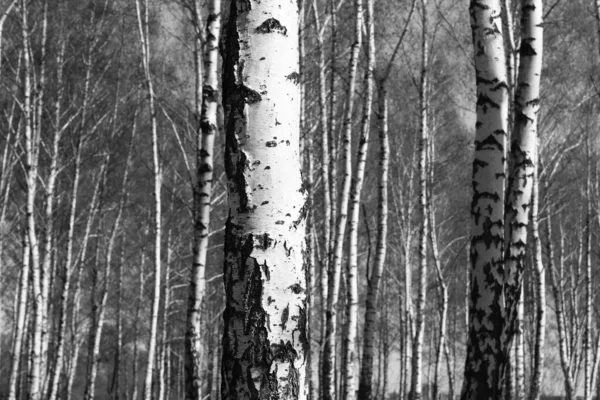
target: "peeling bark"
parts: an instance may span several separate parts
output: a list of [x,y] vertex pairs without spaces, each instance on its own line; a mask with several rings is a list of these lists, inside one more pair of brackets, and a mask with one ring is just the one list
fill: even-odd
[[262,1],[258,3],[232,0],[226,38],[223,83],[226,135],[225,165],[229,183],[229,215],[226,226],[224,275],[226,298],[222,364],[222,396],[223,400],[246,399],[306,399],[308,395],[307,370],[308,343],[307,338],[306,282],[305,221],[306,217],[305,194],[300,173],[299,136],[300,91],[297,80],[288,78],[298,74],[298,12],[295,2]]

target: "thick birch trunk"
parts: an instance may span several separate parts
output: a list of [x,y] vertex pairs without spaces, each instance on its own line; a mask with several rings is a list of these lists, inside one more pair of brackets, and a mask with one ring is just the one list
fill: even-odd
[[333,256],[333,260],[328,272],[328,291],[324,348],[323,352],[322,381],[323,388],[322,395],[324,400],[335,400],[336,394],[335,373],[336,369],[336,350],[338,299],[339,295],[344,236],[346,227],[352,170],[351,159],[351,142],[353,107],[355,96],[357,66],[362,39],[361,31],[362,21],[362,0],[355,0],[355,16],[354,39],[352,44],[349,65],[349,76],[347,94],[348,98],[343,126],[342,154],[344,166],[343,173],[343,179],[335,233]]
[[226,294],[225,331],[223,338],[222,395],[224,400],[245,399],[306,399],[308,394],[306,375],[308,349],[307,334],[306,284],[305,223],[306,212],[304,191],[300,172],[299,129],[300,94],[298,84],[298,9],[295,1],[278,2],[271,0],[251,3],[247,0],[232,0],[228,25],[223,82],[226,129],[226,149],[225,162],[229,183],[229,215],[226,225],[224,277]]
[[461,399],[501,399],[504,386],[503,370],[509,355],[501,346],[504,312],[502,305],[504,233],[504,220],[505,148],[508,119],[508,90],[501,21],[501,5],[499,0],[472,0],[470,6],[474,48],[477,85],[477,115],[475,149],[473,168],[473,183],[471,257],[471,282],[469,312],[469,329],[463,386]]
[[521,41],[517,88],[515,98],[515,122],[511,146],[505,222],[506,232],[505,240],[506,244],[504,292],[506,305],[506,320],[502,335],[503,347],[509,348],[516,328],[516,316],[521,290],[526,251],[527,235],[533,183],[534,165],[537,161],[537,114],[539,110],[539,97],[543,39],[542,18],[542,0],[522,0]]
[[[197,139],[196,168],[196,185],[194,189],[194,244],[193,249],[194,257],[192,266],[188,302],[188,308],[186,338],[186,399],[199,400],[203,398],[202,388],[202,365],[206,363],[202,358],[206,332],[205,325],[205,295],[206,287],[205,272],[209,241],[210,225],[210,216],[213,176],[213,151],[215,136],[218,132],[217,123],[217,113],[219,93],[217,72],[218,62],[218,47],[221,17],[220,12],[220,0],[212,0],[210,3],[204,52],[204,75],[200,114],[200,134]],[[201,12],[199,3],[195,2],[194,15],[198,18]],[[199,61],[197,61],[196,70],[197,82],[200,78]],[[196,52],[200,52],[201,48],[196,48]],[[199,86],[200,82],[195,83]]]

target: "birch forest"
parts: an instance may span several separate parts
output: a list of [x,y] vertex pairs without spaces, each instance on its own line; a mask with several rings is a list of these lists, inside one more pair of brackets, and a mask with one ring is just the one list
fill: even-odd
[[600,397],[600,103],[600,0],[0,0],[0,400],[491,400],[596,399]]

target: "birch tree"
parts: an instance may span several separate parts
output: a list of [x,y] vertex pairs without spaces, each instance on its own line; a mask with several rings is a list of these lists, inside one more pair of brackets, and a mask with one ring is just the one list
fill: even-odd
[[474,159],[473,164],[473,200],[471,206],[472,223],[471,252],[470,256],[472,269],[469,311],[470,320],[464,378],[461,399],[501,399],[504,382],[500,367],[507,361],[508,355],[502,347],[501,336],[504,313],[502,306],[504,231],[504,199],[505,171],[504,165],[508,119],[508,92],[506,68],[504,61],[504,45],[500,20],[501,5],[499,0],[473,0],[470,4],[471,25],[472,29],[477,87],[477,116]]
[[333,400],[336,396],[335,378],[336,362],[336,346],[338,301],[345,229],[348,216],[348,202],[350,195],[352,173],[351,152],[351,142],[353,107],[355,97],[356,77],[359,53],[362,42],[361,30],[363,9],[361,0],[355,0],[354,4],[355,16],[354,34],[349,63],[349,77],[347,91],[348,97],[342,130],[343,134],[342,141],[343,179],[337,216],[332,262],[328,271],[327,308],[326,312],[325,341],[323,351],[322,376],[322,395],[325,400]]
[[149,0],[140,0],[136,0],[136,11],[144,77],[149,100],[148,104],[151,128],[153,188],[154,192],[153,206],[154,212],[154,286],[151,316],[150,338],[148,348],[148,361],[144,385],[143,400],[150,400],[152,395],[153,372],[155,359],[157,336],[162,273],[161,270],[162,205],[161,199],[162,179],[162,174],[159,155],[157,109],[156,108],[156,97],[150,64],[151,58],[151,53],[149,27]]
[[232,0],[230,4],[230,12],[225,43],[223,86],[226,133],[226,169],[228,178],[229,210],[226,226],[224,276],[226,297],[222,365],[222,399],[306,399],[308,394],[306,362],[308,356],[305,263],[304,237],[306,212],[300,171],[299,138],[300,93],[298,83],[298,11],[296,2]]
[[[217,72],[218,62],[218,46],[220,31],[220,0],[211,0],[206,27],[206,41],[204,49],[204,79],[202,81],[199,55],[202,51],[198,37],[195,41],[196,85],[196,111],[199,115],[200,127],[196,142],[196,184],[194,188],[194,244],[193,248],[194,258],[191,270],[190,289],[188,301],[188,309],[186,337],[186,399],[203,399],[201,378],[202,352],[203,342],[206,329],[203,329],[206,285],[205,280],[206,261],[209,241],[211,204],[213,181],[213,151],[215,136],[218,132],[217,123],[217,103],[219,96]],[[199,1],[194,1],[192,16],[196,22],[195,27],[199,30],[200,6]],[[200,90],[202,94],[201,98],[197,95]]]

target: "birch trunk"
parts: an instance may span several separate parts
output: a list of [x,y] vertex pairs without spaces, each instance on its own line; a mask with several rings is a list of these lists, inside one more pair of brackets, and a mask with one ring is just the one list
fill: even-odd
[[546,245],[548,257],[548,272],[553,296],[555,303],[555,311],[557,324],[558,344],[561,368],[563,373],[566,397],[567,400],[575,400],[575,388],[573,382],[569,364],[568,349],[565,327],[564,312],[564,302],[559,289],[554,263],[554,247],[552,243],[552,234],[551,217],[549,216],[546,223],[546,231],[547,241]]
[[[546,321],[546,289],[544,267],[542,257],[542,246],[539,231],[539,175],[538,170],[539,164],[537,161],[534,165],[532,208],[532,235],[534,243],[534,264],[535,280],[536,302],[536,322],[534,350],[534,356],[531,377],[531,383],[530,400],[539,400],[541,394],[544,359],[544,352]],[[548,240],[552,240],[549,236]]]
[[18,294],[17,313],[17,318],[13,338],[12,354],[8,393],[7,400],[16,400],[17,396],[19,377],[19,369],[21,362],[21,357],[24,346],[23,340],[26,333],[26,321],[30,273],[30,251],[27,233],[23,234],[22,255],[22,261]]
[[[213,152],[215,136],[218,132],[217,123],[217,113],[219,93],[217,72],[218,64],[218,45],[220,33],[220,0],[211,0],[209,11],[204,52],[204,75],[200,114],[200,133],[197,137],[196,168],[196,185],[194,189],[194,244],[193,249],[194,257],[191,269],[191,276],[188,302],[186,340],[186,399],[199,400],[203,399],[202,386],[202,380],[203,350],[206,333],[205,324],[205,295],[206,288],[205,273],[209,241],[210,225],[210,216],[213,176]],[[199,2],[195,1],[194,15],[198,18],[201,12]],[[200,85],[199,59],[196,66],[197,86]],[[196,53],[201,51],[196,40]]]
[[471,231],[471,283],[469,309],[469,329],[462,394],[460,399],[503,399],[504,381],[503,371],[509,355],[501,346],[504,312],[502,306],[504,231],[504,220],[505,148],[508,119],[508,91],[502,27],[500,21],[501,5],[499,0],[472,0],[470,6],[477,85],[477,116],[474,160],[473,165],[473,199],[471,207],[472,220]]
[[351,159],[351,142],[353,107],[355,96],[357,66],[362,39],[361,31],[362,21],[362,0],[355,0],[355,16],[354,39],[352,43],[349,64],[349,76],[347,93],[348,99],[343,124],[342,155],[344,167],[343,174],[343,180],[339,207],[337,211],[337,223],[334,242],[333,259],[328,272],[328,292],[326,316],[325,341],[323,350],[322,383],[323,387],[322,394],[324,400],[334,400],[336,396],[335,373],[336,369],[336,344],[338,303],[344,237],[346,226],[352,170]]
[[28,400],[37,400],[41,398],[42,382],[42,324],[44,303],[42,289],[42,278],[38,237],[36,232],[35,207],[38,173],[38,147],[39,141],[34,128],[34,110],[32,100],[33,93],[32,84],[32,62],[31,58],[28,16],[29,12],[26,2],[21,0],[23,55],[24,59],[23,108],[25,124],[25,150],[26,158],[25,162],[26,178],[26,230],[31,253],[30,257],[31,265],[31,281],[33,302],[32,338],[30,344],[30,364],[28,384]]
[[358,234],[360,211],[360,201],[364,179],[369,142],[374,81],[373,77],[375,66],[375,53],[373,13],[373,0],[367,0],[366,17],[365,21],[367,37],[367,63],[365,75],[365,99],[363,105],[360,137],[358,147],[355,173],[352,181],[350,199],[349,222],[349,247],[347,277],[347,328],[345,340],[344,367],[344,389],[343,398],[347,400],[355,400],[357,395],[357,362],[359,357],[357,353],[358,309]]
[[505,239],[506,243],[504,293],[506,305],[506,320],[502,335],[503,347],[509,348],[515,331],[517,320],[516,316],[521,290],[526,251],[527,235],[533,183],[534,166],[537,158],[537,114],[539,110],[539,97],[542,56],[543,35],[542,22],[543,13],[541,0],[522,0],[521,43],[519,54],[518,80],[515,98],[515,116],[514,129],[511,146],[505,222]]
[[162,225],[161,197],[162,179],[162,174],[159,157],[158,138],[158,126],[155,94],[150,63],[151,59],[149,25],[149,0],[143,0],[143,8],[141,4],[142,0],[136,0],[136,10],[145,82],[148,93],[149,101],[148,105],[149,109],[151,126],[152,156],[152,161],[154,192],[153,216],[154,232],[154,280],[153,297],[150,321],[151,322],[146,373],[144,384],[143,400],[150,400],[152,396],[153,373],[155,360],[161,287],[161,247]]
[[[380,171],[378,189],[378,218],[377,245],[373,269],[368,282],[363,339],[364,337],[358,398],[362,400],[371,400],[373,396],[373,367],[375,346],[375,333],[379,287],[385,264],[387,245],[388,192],[387,188],[389,164],[389,149],[387,107],[387,90],[385,86],[385,80],[381,79],[379,83],[378,92],[378,114],[380,149],[379,167]],[[387,376],[387,367],[384,372]]]
[[226,223],[224,276],[226,296],[222,365],[222,397],[227,400],[242,399],[306,399],[308,394],[306,363],[309,349],[307,339],[306,279],[307,257],[304,247],[306,209],[300,169],[299,132],[300,91],[298,85],[298,11],[296,2],[292,2],[232,0],[226,38],[223,83],[226,132],[226,148],[225,163],[229,184],[229,216]]
[[429,137],[428,122],[428,109],[429,105],[428,88],[429,73],[428,66],[429,46],[427,36],[428,23],[427,0],[421,0],[422,8],[422,32],[420,98],[420,128],[419,151],[419,183],[420,188],[419,207],[422,220],[419,235],[419,281],[418,294],[415,309],[416,318],[412,352],[411,391],[411,400],[420,400],[422,396],[422,374],[424,329],[427,286],[428,261],[427,242],[429,231],[429,220],[427,210],[427,157]]
[[[330,183],[330,150],[327,107],[326,76],[326,69],[324,43],[322,29],[319,21],[318,4],[317,0],[313,0],[312,6],[315,23],[315,36],[317,40],[319,77],[318,81],[319,93],[318,101],[319,107],[319,120],[321,132],[321,139],[322,143],[321,148],[322,155],[321,172],[321,178],[323,189],[323,248],[325,249],[321,266],[321,294],[324,304],[327,297],[327,273],[330,263],[331,221],[332,217],[331,206],[332,201]],[[324,336],[324,329],[322,329],[321,336]],[[325,316],[325,309],[321,314]]]
[[432,392],[434,400],[438,400],[440,393],[440,367],[444,354],[446,354],[447,360],[447,370],[448,380],[449,398],[454,400],[454,382],[450,365],[446,338],[447,334],[448,294],[448,286],[445,280],[442,268],[438,247],[438,242],[436,230],[435,215],[432,190],[434,181],[434,173],[433,162],[435,154],[434,151],[434,140],[432,137],[429,145],[428,176],[428,189],[429,195],[427,199],[427,211],[430,223],[429,238],[431,245],[433,258],[438,282],[440,303],[439,318],[440,316],[440,324],[438,334],[437,352],[435,362],[434,383]]

